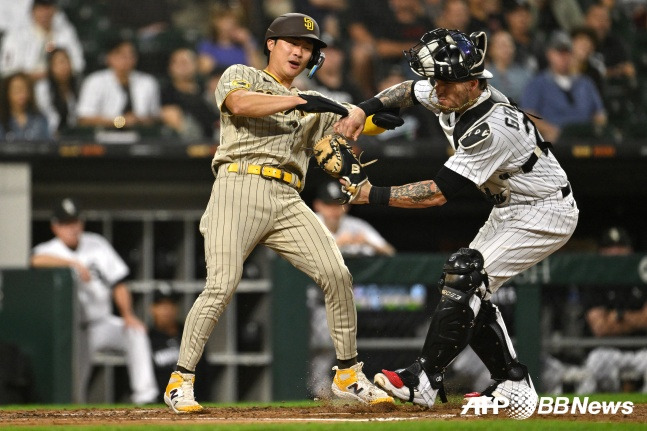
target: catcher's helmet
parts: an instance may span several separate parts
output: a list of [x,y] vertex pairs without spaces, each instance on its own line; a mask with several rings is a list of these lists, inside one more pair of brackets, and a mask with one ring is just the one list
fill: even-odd
[[487,46],[487,38],[484,32],[478,32],[472,33],[468,36],[464,33],[457,30],[451,30],[441,28],[428,32],[423,35],[420,42],[404,53],[412,70],[417,74],[423,77],[437,79],[445,81],[456,82],[466,81],[474,79],[487,79],[493,77],[491,73],[484,68],[484,63]]
[[484,259],[481,253],[477,249],[462,248],[457,252],[452,254],[448,259],[443,266],[443,273],[439,282],[440,291],[445,286],[451,287],[464,292],[468,292],[478,288],[483,282],[487,287],[488,283],[488,276],[484,269]]
[[312,56],[307,66],[308,69],[312,69],[316,66],[317,68],[321,66],[325,57],[321,52],[321,48],[324,48],[328,45],[320,39],[320,30],[316,21],[307,15],[298,13],[287,13],[278,17],[271,23],[266,32],[265,37],[264,53],[268,56],[267,40],[283,37],[294,37],[311,39],[314,45]]

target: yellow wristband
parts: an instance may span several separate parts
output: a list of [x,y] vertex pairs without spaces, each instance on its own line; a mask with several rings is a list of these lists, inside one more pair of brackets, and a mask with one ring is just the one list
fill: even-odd
[[376,135],[383,133],[386,129],[383,128],[376,125],[373,121],[373,116],[375,115],[370,115],[370,116],[366,118],[365,124],[363,129],[362,134],[371,136]]

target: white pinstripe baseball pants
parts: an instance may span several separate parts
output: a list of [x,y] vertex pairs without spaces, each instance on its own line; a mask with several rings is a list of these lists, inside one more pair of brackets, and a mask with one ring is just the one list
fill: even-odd
[[529,204],[514,204],[501,208],[494,207],[489,217],[469,246],[480,251],[485,258],[485,269],[489,275],[490,289],[493,294],[505,281],[536,264],[563,246],[573,234],[577,224],[579,212],[572,193],[563,199],[559,190],[555,195]]

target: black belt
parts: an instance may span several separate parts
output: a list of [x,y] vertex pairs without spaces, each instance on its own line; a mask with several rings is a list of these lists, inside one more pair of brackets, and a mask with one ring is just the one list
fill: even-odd
[[561,188],[562,196],[564,198],[565,198],[570,195],[571,191],[570,183],[567,183],[567,185]]

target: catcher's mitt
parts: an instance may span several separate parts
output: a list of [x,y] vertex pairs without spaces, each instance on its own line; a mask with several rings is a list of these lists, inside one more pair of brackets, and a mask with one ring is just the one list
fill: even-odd
[[335,178],[344,178],[348,184],[343,186],[339,184],[346,198],[341,203],[351,202],[357,195],[362,184],[367,181],[368,177],[363,168],[375,161],[362,164],[352,151],[345,138],[338,135],[327,135],[316,142],[313,148],[313,154],[318,164],[326,173]]

